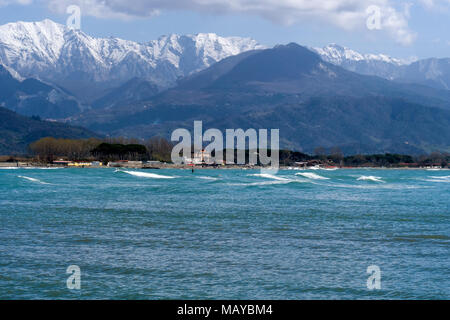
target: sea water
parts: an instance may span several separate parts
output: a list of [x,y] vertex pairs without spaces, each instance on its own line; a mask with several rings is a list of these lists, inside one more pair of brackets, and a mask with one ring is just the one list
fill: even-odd
[[[50,170],[6,168],[0,171],[0,299],[450,299],[450,171],[402,170],[389,170],[281,171],[276,175],[262,174],[255,170],[197,170],[194,174],[189,170],[161,170],[67,169]],[[381,289],[368,290],[368,266],[379,266]],[[70,290],[67,285],[69,266],[79,266],[80,290]]]

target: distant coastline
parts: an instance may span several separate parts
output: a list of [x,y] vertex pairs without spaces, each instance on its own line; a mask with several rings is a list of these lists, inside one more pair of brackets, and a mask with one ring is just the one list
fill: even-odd
[[[93,138],[77,140],[59,139],[48,137],[32,143],[29,148],[29,154],[25,156],[0,156],[0,167],[54,167],[99,168],[107,167],[118,168],[145,169],[252,169],[261,169],[263,163],[259,161],[251,162],[251,154],[259,154],[260,149],[245,150],[245,161],[241,161],[236,150],[232,151],[224,149],[223,153],[226,157],[219,160],[215,159],[213,154],[207,156],[204,151],[193,153],[182,161],[182,165],[172,163],[172,151],[174,147],[172,143],[161,137],[156,137],[143,142],[136,139],[112,138],[102,140]],[[291,150],[277,150],[278,158],[278,166],[284,169],[331,169],[376,168],[415,169],[441,169],[449,168],[450,160],[450,153],[437,151],[429,154],[413,155],[387,153],[381,154],[364,154],[346,155],[337,147],[328,150],[324,148],[316,148],[313,155]]]
[[[267,167],[260,166],[238,165],[213,166],[203,165],[197,165],[193,166],[187,165],[177,165],[169,163],[152,164],[151,166],[142,165],[124,166],[92,165],[75,165],[71,166],[49,163],[19,162],[16,163],[0,162],[0,169],[31,169],[35,168],[74,169],[129,169],[152,170],[168,169],[181,170],[256,170],[267,169]],[[450,167],[422,166],[392,166],[388,167],[384,166],[314,166],[280,166],[279,170],[348,170],[359,169],[398,170],[450,170]]]

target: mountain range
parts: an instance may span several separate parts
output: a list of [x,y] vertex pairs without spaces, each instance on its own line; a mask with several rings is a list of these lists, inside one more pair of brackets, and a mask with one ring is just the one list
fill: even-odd
[[177,79],[201,70],[226,57],[262,47],[255,40],[237,37],[220,37],[214,34],[180,35],[168,35],[152,41],[141,43],[114,38],[94,38],[79,30],[74,30],[49,20],[38,22],[17,22],[0,26],[0,63],[9,67],[25,78],[34,77],[44,81],[55,83],[71,92],[84,102],[90,102],[102,96],[106,90],[120,85],[134,78],[142,78],[150,81],[162,89],[174,85]]
[[230,128],[279,128],[282,147],[311,152],[318,146],[329,148],[338,146],[346,153],[367,153],[390,152],[418,153],[436,150],[450,150],[450,92],[424,86],[399,83],[377,77],[358,74],[322,60],[318,54],[294,43],[269,49],[253,51],[227,58],[205,70],[184,79],[175,87],[161,93],[146,101],[119,107],[109,111],[93,110],[80,116],[75,123],[113,135],[148,137],[155,135],[169,136],[172,131],[178,128],[192,129],[193,120],[202,120],[205,128],[216,128],[223,130]]
[[[35,78],[50,84],[55,84],[77,98],[81,105],[90,105],[96,107],[108,107],[108,97],[125,89],[127,97],[119,99],[117,103],[128,102],[132,100],[139,101],[142,96],[142,85],[145,83],[159,92],[176,85],[177,80],[198,72],[227,57],[237,55],[243,52],[266,48],[252,39],[236,37],[223,37],[210,33],[191,35],[171,35],[163,36],[156,40],[141,43],[115,38],[95,38],[79,30],[73,30],[47,19],[39,22],[17,22],[0,26],[0,63],[18,78]],[[343,46],[332,44],[322,48],[310,48],[320,55],[323,60],[360,74],[373,75],[400,82],[424,84],[439,89],[450,90],[450,58],[442,59],[432,58],[410,62],[380,54],[362,54]],[[134,80],[140,82],[133,91],[130,87]]]
[[415,154],[437,150],[450,151],[450,59],[429,59],[410,62],[379,54],[361,54],[351,49],[334,44],[321,48],[307,48],[294,43],[267,48],[251,39],[235,37],[224,38],[214,34],[180,35],[163,36],[157,40],[141,43],[114,38],[100,39],[47,20],[39,22],[23,22],[11,23],[0,27],[0,105],[25,115],[37,115],[44,118],[57,119],[107,135],[146,138],[156,135],[170,136],[172,130],[182,127],[191,128],[194,120],[203,120],[205,127],[225,128],[281,128],[282,147],[311,152],[318,146],[329,148],[338,146],[346,153],[402,152]]
[[411,61],[407,61],[393,58],[383,54],[362,54],[348,48],[336,44],[332,44],[322,48],[311,48],[315,51],[326,61],[342,67],[350,71],[362,74],[379,76],[383,78],[400,82],[421,84],[440,89],[450,90],[450,58],[433,58]]

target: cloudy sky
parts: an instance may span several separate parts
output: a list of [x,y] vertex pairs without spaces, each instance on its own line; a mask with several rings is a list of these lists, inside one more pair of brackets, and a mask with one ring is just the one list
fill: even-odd
[[347,46],[364,53],[386,53],[400,58],[419,57],[450,57],[450,0],[276,0],[85,0],[0,0],[0,24],[17,21],[36,21],[48,18],[61,23],[67,23],[67,6],[78,5],[81,9],[81,26],[83,31],[91,35],[106,37],[112,36],[139,41],[145,41],[157,38],[161,35],[172,33],[185,34],[189,33],[212,32],[225,36],[242,36],[251,37],[266,45],[294,42],[310,46],[323,46],[330,43],[336,43]]

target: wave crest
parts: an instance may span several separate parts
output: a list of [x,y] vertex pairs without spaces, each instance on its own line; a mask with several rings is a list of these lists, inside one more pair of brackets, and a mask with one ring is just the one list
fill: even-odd
[[142,172],[136,171],[129,171],[123,170],[125,171],[119,170],[115,172],[121,172],[126,173],[133,176],[140,177],[156,179],[173,179],[175,178],[171,176],[167,176],[151,173]]
[[50,183],[47,183],[37,179],[25,176],[18,176],[18,177],[32,182],[48,185]]
[[288,179],[277,176],[269,174],[253,174],[248,176],[260,177],[264,178],[271,179],[279,181],[291,181]]
[[296,176],[302,176],[309,179],[318,180],[329,180],[329,178],[321,176],[317,174],[313,173],[297,173]]
[[359,181],[370,181],[374,182],[385,183],[382,179],[381,177],[371,176],[362,176],[357,179]]

